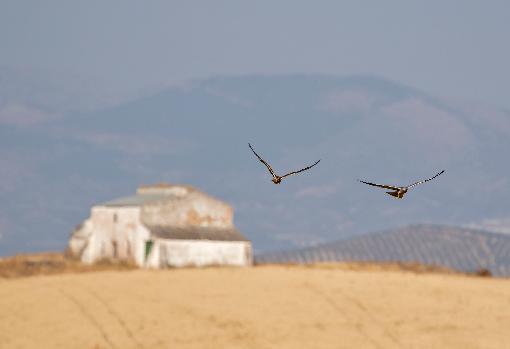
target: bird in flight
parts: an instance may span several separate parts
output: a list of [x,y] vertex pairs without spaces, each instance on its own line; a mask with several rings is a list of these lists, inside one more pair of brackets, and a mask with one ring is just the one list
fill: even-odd
[[416,182],[408,186],[403,187],[399,187],[387,185],[377,184],[360,180],[359,181],[361,182],[369,185],[391,190],[392,191],[385,192],[388,194],[397,198],[401,199],[406,194],[409,189],[415,186],[429,181],[435,178],[445,172],[444,170],[443,170],[430,178]]
[[249,146],[252,151],[255,155],[267,168],[271,174],[273,178],[272,177],[272,182],[275,184],[280,184],[283,178],[302,172],[307,170],[313,167],[318,164],[320,160],[316,161],[314,164],[299,170],[288,173],[282,176],[279,176],[275,174],[275,173],[269,164],[264,160],[255,152],[250,143],[249,142]]

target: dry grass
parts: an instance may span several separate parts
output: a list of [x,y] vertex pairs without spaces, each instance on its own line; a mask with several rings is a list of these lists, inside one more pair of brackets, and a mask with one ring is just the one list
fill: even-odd
[[358,271],[404,271],[419,274],[464,274],[464,273],[440,266],[432,265],[426,265],[418,263],[406,262],[408,263],[400,262],[377,262],[379,263],[371,262],[336,262],[334,263],[321,263],[300,265],[296,264],[288,264],[291,265],[318,269],[338,269]]
[[136,268],[132,263],[120,262],[102,261],[93,265],[84,265],[77,260],[69,257],[62,253],[53,252],[55,253],[47,253],[20,255],[0,259],[0,277],[7,278],[12,278],[39,275],[59,274],[64,273],[76,273],[96,271],[107,270],[130,270]]
[[87,349],[124,348],[257,348],[380,348],[506,348],[510,340],[510,279],[468,277],[457,274],[430,274],[414,271],[388,270],[383,265],[346,265],[290,266],[264,266],[253,268],[215,268],[193,269],[113,271],[37,276],[26,278],[0,279],[0,348],[83,348]]
[[[77,260],[68,256],[65,253],[53,252],[51,253],[29,254],[22,254],[11,257],[0,258],[0,278],[10,278],[67,273],[80,273],[85,272],[115,270],[119,271],[124,270],[132,270],[137,268],[133,263],[125,262],[104,260],[92,265],[84,265]],[[463,274],[484,277],[492,277],[490,271],[486,269],[481,269],[477,270],[472,273],[462,273],[454,270],[439,266],[429,265],[425,265],[418,263],[406,263],[384,262],[379,263],[369,262],[335,262],[333,263],[327,263],[307,264],[303,265],[290,263],[286,264],[276,264],[281,266],[292,267],[322,269],[338,269],[360,271],[402,271],[411,272],[419,274],[427,273],[442,274]],[[217,268],[222,266],[214,265],[206,268]],[[193,265],[184,268],[195,268]]]

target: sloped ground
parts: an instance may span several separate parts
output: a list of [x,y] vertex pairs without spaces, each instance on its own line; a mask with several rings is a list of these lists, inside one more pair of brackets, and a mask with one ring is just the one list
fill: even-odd
[[472,277],[449,274],[426,274],[371,268],[354,270],[336,266],[316,267],[267,266],[251,268],[216,268],[155,271],[141,270],[121,272],[109,271],[9,279],[0,279],[0,348],[278,348],[504,348],[510,343],[510,280]]
[[468,228],[436,225],[413,225],[387,231],[381,233],[369,234],[298,250],[266,253],[256,256],[256,262],[260,264],[269,263],[273,264],[284,263],[305,263],[360,261],[375,263],[388,262],[413,263],[425,266],[435,266],[466,273],[478,273],[484,271],[489,272],[493,275],[506,277],[510,276],[510,235],[487,232]]

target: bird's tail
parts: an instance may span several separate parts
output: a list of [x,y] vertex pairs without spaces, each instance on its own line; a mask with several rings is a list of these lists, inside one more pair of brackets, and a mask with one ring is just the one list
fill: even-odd
[[402,198],[403,196],[404,195],[399,195],[399,192],[397,191],[388,191],[390,192],[385,192],[388,194],[397,198]]

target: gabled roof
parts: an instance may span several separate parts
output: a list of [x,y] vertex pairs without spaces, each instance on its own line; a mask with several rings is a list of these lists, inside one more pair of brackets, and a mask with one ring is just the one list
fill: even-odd
[[141,186],[137,189],[137,193],[134,195],[122,197],[98,204],[96,206],[119,207],[137,207],[156,202],[162,201],[181,200],[195,198],[197,195],[206,198],[212,198],[205,193],[189,185],[175,185],[163,183],[153,185],[147,185]]
[[167,239],[190,240],[202,240],[225,241],[250,241],[245,237],[235,228],[195,227],[191,226],[187,227],[167,226],[147,226],[152,235],[157,238]]
[[135,194],[137,195],[128,196],[119,198],[99,204],[98,206],[116,207],[141,206],[147,203],[160,201],[168,198],[168,195],[160,194]]

